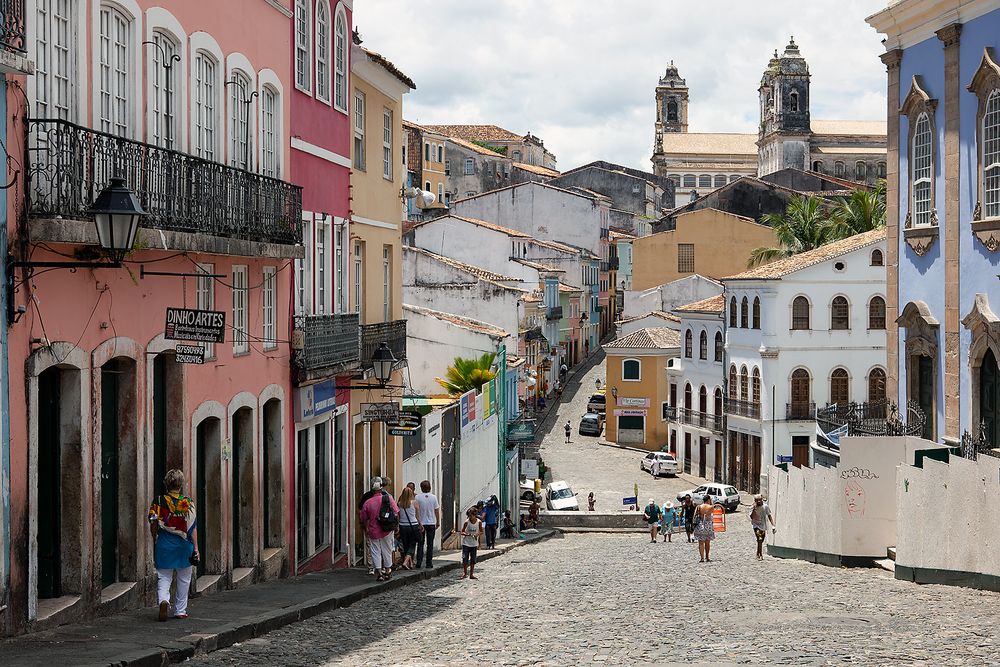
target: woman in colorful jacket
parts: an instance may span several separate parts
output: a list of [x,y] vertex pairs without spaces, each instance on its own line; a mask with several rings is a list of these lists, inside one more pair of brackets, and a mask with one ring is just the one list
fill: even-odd
[[174,617],[181,619],[188,618],[187,609],[188,594],[193,572],[193,566],[199,562],[200,556],[197,545],[196,516],[194,503],[189,497],[182,494],[184,475],[180,470],[174,469],[167,472],[163,482],[166,493],[156,498],[151,505],[148,518],[154,541],[154,562],[157,573],[158,621],[167,621],[170,609],[170,589],[173,578],[176,577],[174,608]]

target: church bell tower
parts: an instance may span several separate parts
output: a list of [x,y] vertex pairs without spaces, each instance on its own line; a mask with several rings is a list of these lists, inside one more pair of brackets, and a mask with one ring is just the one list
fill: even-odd
[[760,124],[758,144],[758,169],[760,176],[786,168],[808,169],[810,126],[809,97],[810,93],[810,76],[807,62],[802,56],[793,37],[780,56],[776,50],[761,79],[759,91],[760,107]]

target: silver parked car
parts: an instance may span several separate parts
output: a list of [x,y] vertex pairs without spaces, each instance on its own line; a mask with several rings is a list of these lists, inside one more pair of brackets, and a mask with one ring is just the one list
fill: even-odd
[[677,500],[682,503],[684,498],[687,494],[691,496],[696,505],[701,503],[706,495],[710,496],[713,504],[722,506],[728,511],[735,511],[738,507],[740,503],[740,498],[739,493],[735,487],[723,484],[714,483],[697,487],[677,494]]

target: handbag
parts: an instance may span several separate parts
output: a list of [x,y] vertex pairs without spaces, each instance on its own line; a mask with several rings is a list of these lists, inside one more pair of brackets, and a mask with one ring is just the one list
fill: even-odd
[[197,552],[193,552],[189,558],[189,563],[193,566],[198,566],[200,563],[200,554]]

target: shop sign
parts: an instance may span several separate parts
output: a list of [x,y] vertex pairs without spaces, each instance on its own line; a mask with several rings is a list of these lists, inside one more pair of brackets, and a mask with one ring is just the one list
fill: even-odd
[[390,436],[410,436],[419,434],[422,424],[423,418],[420,412],[416,410],[406,409],[400,411],[395,419],[391,419],[386,422]]
[[336,384],[334,379],[327,379],[314,384],[298,388],[294,396],[294,416],[296,422],[305,422],[317,417],[335,410],[336,406]]
[[649,398],[638,398],[618,397],[616,400],[617,404],[624,407],[638,407],[649,408]]
[[538,479],[539,474],[538,461],[535,459],[523,458],[520,462],[520,474],[530,480]]
[[789,455],[779,455],[778,458],[779,463],[790,463],[793,461],[793,457]]
[[209,311],[181,308],[167,308],[164,335],[166,340],[184,340],[221,343],[225,342],[225,313],[220,311]]
[[204,347],[197,345],[185,345],[179,344],[175,346],[175,360],[177,363],[198,364],[203,364],[205,360],[205,352]]
[[647,412],[646,410],[642,409],[616,409],[613,414],[617,417],[627,417],[636,416],[645,417]]
[[399,414],[399,404],[391,402],[383,402],[381,403],[361,403],[361,417],[363,422],[390,422],[397,419]]

